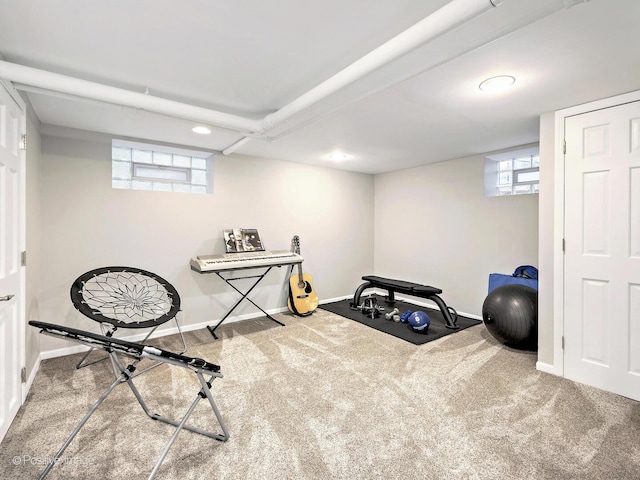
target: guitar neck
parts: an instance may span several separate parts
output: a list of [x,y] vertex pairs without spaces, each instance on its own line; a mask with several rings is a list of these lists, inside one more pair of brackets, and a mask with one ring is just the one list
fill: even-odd
[[[295,235],[292,240],[292,251],[299,255],[300,253],[300,247],[299,236]],[[298,275],[299,281],[302,281],[303,277],[303,273],[302,264],[300,263],[297,265],[298,269]]]

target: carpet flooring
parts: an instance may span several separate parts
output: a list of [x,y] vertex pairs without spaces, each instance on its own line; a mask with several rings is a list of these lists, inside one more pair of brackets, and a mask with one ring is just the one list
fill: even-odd
[[[230,441],[222,443],[185,430],[179,435],[158,473],[156,479],[287,480],[342,479],[346,480],[399,479],[637,480],[640,476],[640,403],[535,370],[536,353],[512,350],[496,342],[481,325],[418,346],[319,308],[309,318],[278,314],[284,328],[266,319],[229,323],[219,328],[221,340],[215,341],[206,329],[186,333],[190,356],[201,357],[221,365],[224,378],[214,380],[212,392],[230,431]],[[0,479],[35,479],[84,414],[114,378],[106,362],[75,371],[79,354],[43,361],[26,400],[0,447]],[[68,448],[63,462],[54,467],[47,479],[91,479],[146,480],[174,428],[147,418],[129,389],[120,384],[95,413]],[[174,418],[182,416],[199,388],[194,375],[185,369],[164,365],[133,379],[153,411]],[[200,403],[189,423],[213,430],[217,425],[205,401]],[[175,336],[162,339],[157,346],[177,350],[180,340]]]

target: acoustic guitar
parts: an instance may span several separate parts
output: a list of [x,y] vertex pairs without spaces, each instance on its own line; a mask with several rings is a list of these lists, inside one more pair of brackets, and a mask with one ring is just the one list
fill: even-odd
[[[289,280],[289,292],[288,307],[291,312],[299,316],[306,316],[311,314],[317,307],[319,303],[317,295],[312,285],[312,279],[311,275],[303,272],[301,263],[297,265],[298,273],[292,274]],[[291,248],[295,253],[300,254],[300,247],[299,236],[293,236]]]

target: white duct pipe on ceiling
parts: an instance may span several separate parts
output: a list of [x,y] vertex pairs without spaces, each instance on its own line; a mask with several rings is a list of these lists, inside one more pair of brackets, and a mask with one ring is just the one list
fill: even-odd
[[[303,110],[356,81],[386,64],[413,50],[423,44],[455,28],[489,10],[502,4],[504,0],[453,0],[421,21],[391,39],[304,94],[300,96],[275,112],[266,116],[263,121],[263,131],[268,132]],[[223,150],[223,155],[229,155],[252,139],[245,137]]]
[[[303,110],[426,42],[464,23],[490,9],[503,3],[503,0],[454,0],[427,17],[288,104],[261,120],[252,119],[182,103],[153,96],[32,68],[0,60],[0,77],[18,84],[40,88],[44,92],[56,92],[108,103],[136,108],[249,134],[262,135]],[[245,137],[223,151],[228,155],[249,141],[252,137]]]
[[388,63],[396,59],[423,44],[455,28],[492,8],[503,4],[502,0],[453,0],[408,29],[393,38],[291,102],[274,113],[267,115],[264,119],[264,130],[268,131],[294,115]]
[[245,144],[249,142],[251,139],[251,137],[244,136],[246,137],[243,137],[239,140],[229,146],[222,151],[223,155],[227,156],[234,152]]
[[262,131],[262,121],[238,116],[178,102],[146,94],[131,91],[41,70],[4,61],[0,61],[0,77],[18,84],[22,84],[40,88],[44,91],[52,91],[103,102],[146,110],[170,116],[204,123],[242,132],[251,133]]

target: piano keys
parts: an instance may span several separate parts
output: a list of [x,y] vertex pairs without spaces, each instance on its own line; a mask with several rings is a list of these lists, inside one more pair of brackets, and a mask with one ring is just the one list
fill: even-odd
[[190,264],[191,269],[200,273],[205,273],[229,270],[237,270],[272,266],[297,265],[303,262],[303,257],[296,253],[288,250],[274,250],[270,251],[259,251],[197,256],[191,259]]

